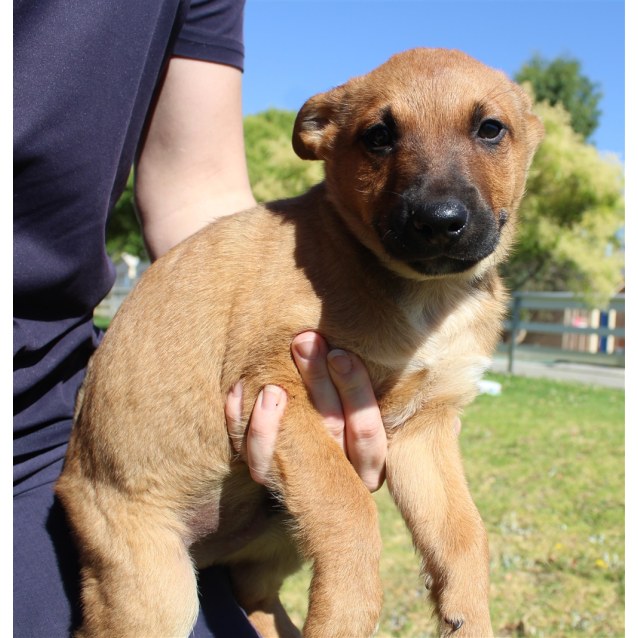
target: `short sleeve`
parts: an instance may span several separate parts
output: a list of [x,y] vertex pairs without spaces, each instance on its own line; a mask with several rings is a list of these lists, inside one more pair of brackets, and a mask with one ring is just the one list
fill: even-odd
[[185,21],[176,41],[173,51],[174,56],[191,58],[226,64],[237,68],[243,71],[244,57],[243,28],[243,17],[245,0],[192,0]]

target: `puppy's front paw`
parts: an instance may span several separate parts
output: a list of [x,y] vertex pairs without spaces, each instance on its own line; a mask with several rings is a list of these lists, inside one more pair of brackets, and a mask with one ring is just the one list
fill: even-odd
[[452,605],[444,603],[440,608],[440,634],[441,638],[491,638],[493,635],[488,606],[483,607],[478,605],[474,606],[468,605],[467,599],[464,604]]

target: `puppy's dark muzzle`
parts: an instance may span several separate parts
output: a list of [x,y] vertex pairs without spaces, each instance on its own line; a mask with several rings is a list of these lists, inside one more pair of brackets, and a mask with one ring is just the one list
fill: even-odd
[[389,255],[406,263],[417,272],[427,275],[442,275],[462,272],[471,268],[494,251],[499,242],[501,225],[489,207],[471,190],[472,196],[463,198],[455,195],[432,197],[418,197],[403,196],[398,206],[377,228],[385,249]]

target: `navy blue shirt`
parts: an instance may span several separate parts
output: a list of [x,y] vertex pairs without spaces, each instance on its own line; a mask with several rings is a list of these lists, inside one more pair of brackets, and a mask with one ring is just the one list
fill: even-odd
[[89,357],[100,339],[92,323],[93,310],[114,283],[114,269],[105,251],[105,231],[108,215],[125,186],[148,113],[171,54],[243,67],[243,0],[192,1],[184,0],[50,0],[39,2],[14,1],[14,488],[18,493],[51,478],[37,473],[63,458],[70,429],[74,402]]

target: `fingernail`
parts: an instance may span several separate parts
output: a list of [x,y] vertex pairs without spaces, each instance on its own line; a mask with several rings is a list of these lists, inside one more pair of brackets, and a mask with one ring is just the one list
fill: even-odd
[[281,400],[283,391],[280,387],[273,385],[266,385],[263,389],[261,395],[261,408],[268,410],[273,410],[277,408]]
[[307,360],[315,360],[319,354],[320,349],[318,339],[310,339],[294,342],[293,347],[296,353],[303,358]]
[[352,361],[349,354],[342,350],[336,349],[328,352],[327,358],[330,365],[336,372],[342,375],[348,374],[352,369]]

